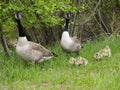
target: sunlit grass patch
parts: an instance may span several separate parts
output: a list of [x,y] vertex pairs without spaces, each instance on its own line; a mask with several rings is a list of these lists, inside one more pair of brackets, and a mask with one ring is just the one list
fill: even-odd
[[[119,90],[120,84],[120,78],[119,80],[120,72],[120,45],[119,40],[120,42],[120,37],[116,38],[108,39],[101,39],[83,43],[84,48],[80,50],[80,55],[88,60],[88,63],[85,67],[84,65],[76,66],[72,65],[68,62],[70,57],[77,57],[77,55],[75,54],[67,54],[61,50],[61,47],[57,44],[54,46],[48,48],[58,54],[58,57],[55,57],[47,61],[41,63],[33,64],[26,62],[16,55],[17,54],[13,51],[10,58],[5,56],[3,51],[0,52],[0,89],[2,90],[6,89],[13,90],[31,90],[35,89],[48,90],[54,90],[58,89],[58,90],[62,89],[67,90],[107,90],[105,89],[112,90]],[[102,48],[104,48],[107,44],[111,48],[112,54],[110,58],[106,57],[99,61],[96,61],[93,56],[95,52]]]

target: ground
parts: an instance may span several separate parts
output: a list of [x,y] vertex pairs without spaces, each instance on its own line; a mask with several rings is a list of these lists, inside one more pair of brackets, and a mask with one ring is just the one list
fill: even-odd
[[[101,38],[88,42],[83,43],[84,48],[80,50],[80,56],[85,57],[88,61],[88,63],[85,67],[84,65],[78,66],[70,65],[68,61],[70,57],[76,57],[79,55],[75,54],[65,54],[62,50],[59,44],[57,44],[53,47],[48,48],[58,54],[58,57],[56,57],[44,62],[36,64],[33,64],[26,62],[16,55],[15,51],[13,50],[10,57],[6,57],[4,54],[3,50],[1,48],[0,55],[0,90],[107,90],[119,90],[120,88],[120,77],[119,79],[120,73],[120,37],[114,37],[112,38]],[[106,46],[107,44],[111,48],[112,54],[110,58],[104,58],[100,61],[96,61],[93,56],[95,52],[102,48]]]

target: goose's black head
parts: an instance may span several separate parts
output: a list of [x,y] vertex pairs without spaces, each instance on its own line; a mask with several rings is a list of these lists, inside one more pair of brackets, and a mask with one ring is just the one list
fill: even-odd
[[21,18],[21,16],[19,12],[16,12],[15,17],[16,20],[20,20]]
[[66,21],[67,20],[70,20],[71,15],[69,14],[71,13],[67,13],[65,16]]

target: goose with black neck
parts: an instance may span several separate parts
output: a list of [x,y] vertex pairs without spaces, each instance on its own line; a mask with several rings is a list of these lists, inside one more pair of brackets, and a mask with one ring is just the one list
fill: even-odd
[[21,16],[19,12],[18,11],[15,15],[15,18],[17,25],[19,33],[19,36],[18,41],[16,47],[16,51],[17,55],[21,57],[23,59],[27,61],[32,61],[33,63],[36,62],[41,62],[49,59],[55,56],[56,56],[56,54],[47,49],[43,46],[40,44],[30,41],[27,40],[25,32],[22,24],[21,23]]
[[62,34],[62,35],[61,39],[60,44],[62,48],[65,52],[74,52],[79,53],[80,50],[82,46],[81,46],[80,42],[76,36],[72,37],[70,36],[69,31],[69,25],[70,17],[71,17],[69,13],[68,12],[65,16],[65,20],[66,22],[64,30]]

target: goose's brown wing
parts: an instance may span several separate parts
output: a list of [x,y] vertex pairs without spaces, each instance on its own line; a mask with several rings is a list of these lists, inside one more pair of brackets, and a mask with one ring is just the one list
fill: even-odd
[[81,44],[79,40],[75,35],[74,37],[72,37],[73,42],[74,40],[74,45],[75,51],[80,51],[81,47],[82,48]]
[[52,52],[47,49],[40,44],[35,43],[30,41],[29,44],[32,49],[40,52],[44,55],[42,56],[53,56]]
[[80,43],[80,42],[77,37],[78,36],[75,36],[70,38],[73,39],[74,42],[76,43]]

